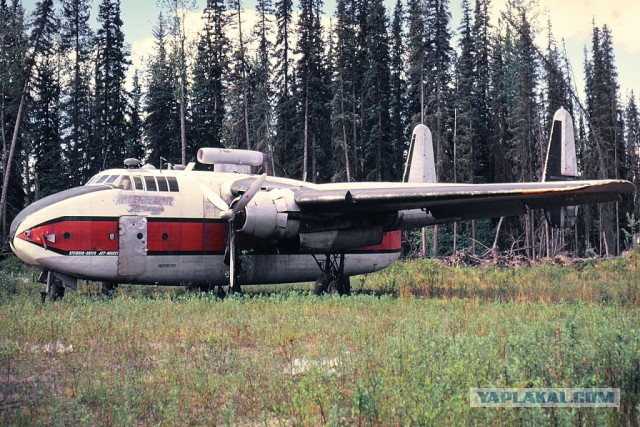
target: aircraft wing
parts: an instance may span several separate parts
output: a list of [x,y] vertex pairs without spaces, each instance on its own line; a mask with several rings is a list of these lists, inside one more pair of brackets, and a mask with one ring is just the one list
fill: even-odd
[[634,192],[633,183],[621,180],[592,180],[590,181],[574,181],[526,183],[474,184],[396,184],[388,183],[330,184],[302,187],[295,191],[295,201],[302,212],[348,213],[386,212],[410,209],[426,209],[438,220],[454,219],[463,220],[518,215],[526,212],[526,207],[533,209],[580,205],[616,201],[621,201],[621,194]]

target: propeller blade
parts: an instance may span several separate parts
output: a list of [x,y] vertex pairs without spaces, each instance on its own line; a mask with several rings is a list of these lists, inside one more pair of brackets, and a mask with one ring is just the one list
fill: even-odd
[[249,188],[243,195],[233,209],[232,215],[235,216],[239,212],[243,210],[249,202],[250,202],[260,189],[265,181],[268,174],[263,174],[254,181]]
[[231,220],[230,224],[229,237],[229,256],[230,254],[229,263],[229,289],[230,293],[234,293],[236,290],[236,271],[235,273],[236,265],[236,241],[235,230]]
[[224,212],[230,209],[227,203],[215,192],[210,188],[203,184],[199,182],[200,189],[209,202],[218,209]]

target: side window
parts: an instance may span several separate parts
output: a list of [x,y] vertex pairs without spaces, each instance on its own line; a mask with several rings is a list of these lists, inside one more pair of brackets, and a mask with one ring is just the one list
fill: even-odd
[[108,175],[101,175],[95,182],[95,184],[100,184],[104,182],[108,177]]
[[179,192],[179,187],[177,181],[178,180],[174,177],[167,177],[169,187],[169,191],[174,192]]
[[156,181],[155,180],[153,176],[145,176],[144,178],[146,186],[147,191],[157,191]]
[[142,190],[143,192],[144,188],[142,178],[139,176],[133,176],[134,186],[135,189],[138,190]]
[[158,191],[164,191],[164,192],[168,191],[168,186],[166,178],[163,176],[158,176],[157,178],[156,176],[158,187]]

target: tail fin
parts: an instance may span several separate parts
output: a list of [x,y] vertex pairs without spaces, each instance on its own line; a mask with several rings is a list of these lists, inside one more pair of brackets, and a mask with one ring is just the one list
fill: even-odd
[[403,177],[403,182],[416,183],[437,183],[435,168],[435,162],[431,132],[427,126],[423,124],[418,124],[413,131]]
[[[578,179],[577,161],[573,126],[573,122],[571,116],[568,111],[561,107],[554,115],[542,180],[544,182],[574,180]],[[577,206],[571,206],[567,207],[545,209],[545,215],[548,222],[555,227],[567,227],[574,224],[577,213]]]

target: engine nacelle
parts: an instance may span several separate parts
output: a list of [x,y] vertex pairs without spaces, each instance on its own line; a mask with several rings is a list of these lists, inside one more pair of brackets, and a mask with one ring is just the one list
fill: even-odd
[[314,252],[329,253],[369,246],[377,245],[381,243],[383,239],[383,229],[381,225],[359,227],[335,230],[303,233],[300,234],[300,249]]
[[292,191],[288,189],[275,189],[270,191],[257,193],[245,208],[241,227],[238,231],[246,235],[262,239],[284,240],[292,238],[298,233],[300,225],[299,221],[289,219],[289,213],[300,211],[294,200],[294,195]]

